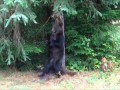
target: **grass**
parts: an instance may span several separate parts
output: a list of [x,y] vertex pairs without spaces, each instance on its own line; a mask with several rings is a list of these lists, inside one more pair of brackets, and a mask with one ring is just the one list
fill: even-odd
[[108,89],[111,90],[120,90],[120,69],[119,69],[116,71],[112,72],[104,73],[100,71],[84,72],[78,74],[72,77],[66,75],[61,77],[62,78],[56,78],[52,77],[50,80],[46,81],[41,80],[37,75],[38,74],[32,71],[26,72],[9,71],[0,71],[0,90],[41,90],[39,89],[46,90],[52,90],[50,89],[59,90],[57,89],[66,90],[84,90],[99,90],[97,89],[104,90]]

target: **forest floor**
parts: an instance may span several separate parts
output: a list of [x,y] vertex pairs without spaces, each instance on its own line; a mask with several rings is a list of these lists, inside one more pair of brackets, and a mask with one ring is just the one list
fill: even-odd
[[72,76],[65,75],[60,78],[51,77],[51,79],[47,81],[43,80],[42,80],[38,77],[36,72],[32,71],[26,72],[9,71],[0,71],[0,90],[42,90],[40,89],[45,90],[120,90],[120,69],[118,69],[111,73],[110,72],[104,73],[100,71],[92,71],[79,73],[74,76],[70,77]]

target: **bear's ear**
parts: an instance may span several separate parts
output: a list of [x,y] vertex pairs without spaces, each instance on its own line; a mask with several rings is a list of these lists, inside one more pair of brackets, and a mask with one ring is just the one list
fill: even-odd
[[62,12],[61,7],[61,3],[58,8],[59,13],[61,10]]

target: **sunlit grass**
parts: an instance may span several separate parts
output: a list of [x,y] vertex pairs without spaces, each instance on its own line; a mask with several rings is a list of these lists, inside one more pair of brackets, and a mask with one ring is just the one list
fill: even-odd
[[82,90],[90,89],[95,90],[99,88],[99,89],[106,90],[106,89],[119,90],[120,88],[120,69],[116,69],[114,72],[110,72],[104,73],[103,72],[98,70],[99,71],[83,72],[78,74],[73,77],[67,76],[68,75],[62,76],[60,79],[56,78],[46,81],[41,80],[36,74],[38,73],[30,72],[13,72],[9,71],[9,73],[6,71],[0,71],[0,89],[2,90],[6,89],[4,90],[37,90],[41,89],[44,90],[48,89],[60,90],[73,90],[77,89]]

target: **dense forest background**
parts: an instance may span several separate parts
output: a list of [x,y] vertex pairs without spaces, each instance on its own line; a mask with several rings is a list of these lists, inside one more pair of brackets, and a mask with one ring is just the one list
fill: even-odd
[[61,8],[64,14],[65,24],[65,34],[66,40],[65,38],[66,56],[66,65],[68,69],[77,71],[81,71],[99,69],[100,67],[100,61],[102,57],[106,57],[108,60],[112,60],[115,64],[115,67],[119,67],[120,63],[120,1],[118,0],[0,0],[0,65],[1,69],[15,67],[19,68],[21,70],[31,70],[40,68],[43,66],[47,59],[47,48],[45,42],[47,33],[50,33],[52,25],[52,19],[51,21],[50,16],[53,12],[57,12],[59,6],[61,3]]

